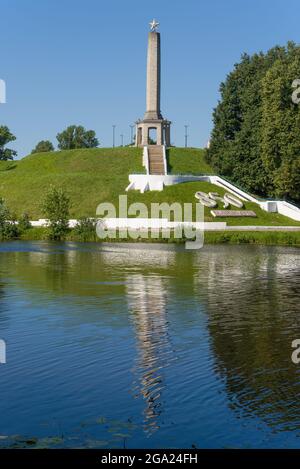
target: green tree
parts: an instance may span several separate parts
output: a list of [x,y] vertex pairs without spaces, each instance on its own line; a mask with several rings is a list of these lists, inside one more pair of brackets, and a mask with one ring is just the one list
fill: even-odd
[[3,198],[0,198],[0,239],[10,239],[18,237],[19,231],[18,233],[18,228],[15,222],[12,218],[11,214]]
[[5,148],[8,143],[13,141],[17,139],[16,138],[10,131],[7,126],[0,126],[0,160],[13,160],[14,156],[18,153],[14,150],[7,148]]
[[283,197],[288,199],[292,199],[296,201],[300,201],[300,158],[299,156],[293,160],[288,160],[284,162],[276,172],[274,178],[274,195],[279,197]]
[[292,86],[294,79],[299,77],[300,65],[300,48],[292,43],[288,43],[285,54],[281,59],[276,61],[266,74],[262,81],[262,95],[263,99],[262,106],[261,145],[261,158],[270,178],[270,183],[268,189],[268,195],[292,198],[300,201],[299,171],[300,165],[300,106],[292,102],[291,96],[293,91]]
[[66,235],[68,231],[68,225],[70,204],[70,200],[68,196],[62,188],[56,188],[53,186],[51,186],[45,196],[42,206],[42,208],[44,215],[48,221],[49,238],[53,240],[59,240],[63,239]]
[[32,150],[31,154],[43,152],[49,152],[54,151],[54,147],[52,143],[48,140],[43,140],[39,142],[38,143],[34,149]]
[[[299,75],[299,64],[295,58],[299,53],[299,48],[290,42],[285,48],[277,46],[271,49],[265,54],[261,53],[250,56],[245,54],[220,86],[221,99],[213,114],[214,125],[211,138],[210,147],[206,153],[206,158],[218,172],[247,189],[262,195],[272,195],[279,192],[276,186],[277,171],[280,169],[283,151],[290,154],[290,158],[295,158],[299,152],[297,138],[293,137],[295,129],[299,126],[297,114],[299,110],[293,109],[291,99],[292,90],[291,83]],[[293,63],[293,71],[288,72],[286,68],[289,62]]]
[[59,149],[64,150],[74,149],[81,148],[91,148],[96,147],[100,144],[96,136],[95,131],[91,130],[87,130],[82,126],[71,125],[66,129],[62,132],[57,134],[58,146]]
[[2,234],[5,228],[6,224],[10,217],[10,213],[8,208],[3,198],[0,198],[0,231]]
[[18,220],[18,226],[19,232],[23,233],[25,231],[31,228],[30,218],[28,213],[26,212],[24,212]]
[[81,218],[77,223],[75,227],[74,228],[74,234],[77,235],[79,240],[84,242],[93,240],[94,241],[98,240],[97,239],[96,230],[96,221],[92,219],[88,218]]

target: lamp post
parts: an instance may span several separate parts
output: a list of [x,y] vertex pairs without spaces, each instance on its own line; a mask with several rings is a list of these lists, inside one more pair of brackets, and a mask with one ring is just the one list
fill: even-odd
[[188,137],[187,130],[189,126],[188,125],[184,125],[185,129],[185,147],[187,147],[187,143]]
[[133,129],[135,126],[134,125],[130,125],[131,132],[130,136],[131,134],[131,144],[133,144]]
[[115,131],[116,125],[112,125],[113,131],[113,147],[115,147]]

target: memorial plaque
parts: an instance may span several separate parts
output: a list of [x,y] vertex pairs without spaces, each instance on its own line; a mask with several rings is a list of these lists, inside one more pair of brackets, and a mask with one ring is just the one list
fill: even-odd
[[250,210],[211,210],[211,214],[215,217],[256,217],[256,213],[254,211]]

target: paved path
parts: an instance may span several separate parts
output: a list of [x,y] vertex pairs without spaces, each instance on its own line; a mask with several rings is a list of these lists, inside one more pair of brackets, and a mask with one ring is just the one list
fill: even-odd
[[[300,231],[300,225],[298,226],[249,226],[235,226],[229,225],[231,226],[226,225],[225,231],[281,231],[285,232]],[[219,229],[219,228],[215,231],[224,231],[224,228]]]

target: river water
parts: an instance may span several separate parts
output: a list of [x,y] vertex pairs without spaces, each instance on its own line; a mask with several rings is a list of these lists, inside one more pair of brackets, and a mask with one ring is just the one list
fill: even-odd
[[300,448],[300,366],[291,361],[291,342],[300,337],[300,250],[295,248],[247,246],[206,246],[198,251],[187,251],[182,247],[165,245],[22,242],[0,243],[0,338],[6,342],[6,364],[0,364],[0,447],[153,448],[165,447],[228,448]]

